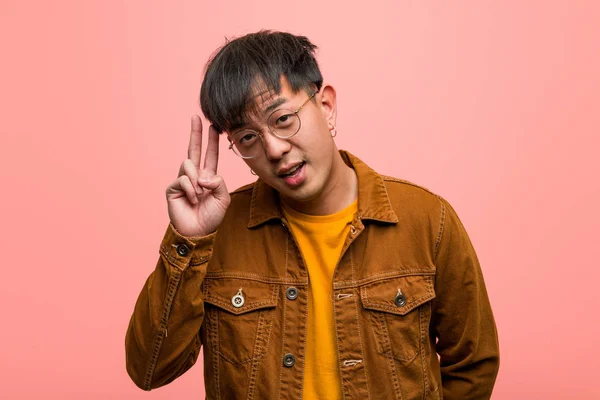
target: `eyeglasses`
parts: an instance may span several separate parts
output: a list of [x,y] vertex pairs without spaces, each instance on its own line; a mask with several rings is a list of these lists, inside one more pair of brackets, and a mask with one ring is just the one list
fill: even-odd
[[[299,111],[315,96],[318,90],[315,90],[301,106],[295,111],[288,109],[277,109],[270,114],[267,120],[267,125],[270,132],[275,136],[282,139],[289,139],[295,135],[300,129],[301,125],[301,121],[298,115]],[[230,140],[230,144],[229,148],[238,156],[245,159],[253,158],[257,156],[263,151],[264,145],[264,139],[262,134],[253,130],[247,129],[234,134]]]

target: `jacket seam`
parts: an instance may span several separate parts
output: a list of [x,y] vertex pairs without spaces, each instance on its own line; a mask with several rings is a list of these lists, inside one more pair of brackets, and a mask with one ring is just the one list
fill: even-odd
[[192,266],[198,266],[203,264],[209,261],[212,255],[208,255],[200,257],[196,258],[192,258],[189,265]]
[[[398,379],[398,375],[395,363],[395,359],[393,354],[393,350],[391,344],[391,340],[388,329],[386,320],[384,315],[374,316],[376,315],[371,314],[371,317],[375,317],[379,319],[379,323],[381,327],[382,333],[382,339],[384,343],[382,346],[383,353],[382,354],[387,360],[388,366],[390,370],[396,391],[396,398],[399,400],[403,400],[402,390],[402,386],[400,380]],[[377,339],[377,334],[372,326],[376,341]]]
[[441,197],[437,196],[441,206],[440,214],[440,218],[439,229],[436,240],[434,252],[434,261],[437,257],[442,238],[444,229],[445,228],[446,212],[446,207]]
[[390,210],[391,210],[393,217],[397,222],[398,220],[398,218],[393,207],[391,203],[390,197],[388,192],[387,187],[385,184],[385,181],[382,175],[380,174],[378,174],[380,179],[381,179],[381,184],[383,187],[384,188],[387,201]]
[[243,192],[252,190],[255,184],[255,182],[254,182],[247,184],[240,187],[231,192],[230,195],[241,193]]
[[399,271],[387,272],[373,275],[358,281],[345,281],[335,282],[335,289],[347,288],[351,288],[355,287],[369,284],[389,279],[412,276],[431,276],[435,275],[435,271],[409,270],[404,271]]
[[271,307],[276,307],[276,303],[274,304],[272,299],[268,301],[262,301],[254,302],[248,305],[243,311],[239,312],[232,312],[228,307],[232,307],[231,303],[219,299],[215,297],[211,296],[210,298],[205,298],[204,302],[218,307],[223,309],[228,312],[235,315],[241,315],[253,311],[260,309]]
[[433,195],[437,195],[429,189],[425,187],[409,181],[407,180],[402,179],[386,175],[381,175],[384,181],[392,182],[409,185],[423,190]]
[[181,270],[177,269],[171,276],[169,280],[168,289],[163,312],[160,319],[158,331],[154,340],[152,354],[148,364],[144,384],[145,390],[150,390],[152,381],[159,355],[164,339],[164,335],[167,328],[167,322],[170,312],[173,300],[177,290],[181,277]]
[[[364,346],[361,332],[361,328],[362,330],[359,312],[358,300],[355,295],[354,301],[355,305],[356,320],[358,327],[358,334],[360,345],[361,359],[365,360],[364,353]],[[371,398],[370,394],[368,376],[367,364],[365,361],[363,364],[366,389],[367,399]],[[355,280],[354,261],[353,253],[354,249],[350,247],[349,252],[352,274],[352,280]]]
[[213,314],[215,318],[210,321],[215,325],[215,329],[211,329],[212,333],[208,332],[212,334],[214,352],[213,353],[213,363],[214,367],[213,370],[215,374],[216,385],[217,399],[221,399],[220,382],[220,378],[219,371],[221,364],[221,358],[218,356],[221,354],[220,349],[221,345],[219,335],[219,321],[220,317],[219,313],[216,309],[214,314]]
[[[367,309],[383,311],[388,311],[394,314],[399,310],[396,306],[396,308],[391,306],[375,304],[371,303],[368,298],[365,290],[361,290],[361,297],[364,292],[364,300],[365,308]],[[427,302],[422,300],[430,300],[434,298],[430,295],[434,294],[428,290],[427,294],[419,297],[406,305],[403,315],[411,311],[422,304]]]
[[242,279],[251,280],[268,284],[283,284],[296,283],[302,285],[309,285],[305,278],[305,280],[289,280],[285,278],[274,278],[262,275],[250,273],[236,272],[207,272],[204,280],[209,280],[225,278],[238,279]]
[[[281,351],[280,355],[283,356],[285,350],[286,340],[285,330],[286,328],[286,316],[287,302],[282,300],[283,306],[283,316],[281,324],[282,338],[282,342]],[[285,273],[286,279],[288,275],[289,247],[289,241],[290,233],[286,230],[286,242],[285,249],[286,247],[285,259],[285,263],[286,269]],[[281,399],[283,378],[283,369],[280,364],[279,368],[280,370],[279,388],[278,395],[278,399]]]
[[421,306],[418,310],[419,311],[420,331],[420,343],[421,363],[423,375],[423,400],[426,400],[426,396],[428,395],[429,383],[426,365],[425,342],[425,337],[426,333],[425,328],[425,312]]

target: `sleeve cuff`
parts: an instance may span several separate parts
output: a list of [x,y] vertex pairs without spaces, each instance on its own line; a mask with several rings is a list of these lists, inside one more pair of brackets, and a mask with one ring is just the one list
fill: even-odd
[[173,264],[180,269],[184,269],[189,265],[195,265],[207,262],[212,254],[212,248],[217,231],[205,236],[184,236],[179,233],[171,223],[169,223],[160,246],[160,252]]

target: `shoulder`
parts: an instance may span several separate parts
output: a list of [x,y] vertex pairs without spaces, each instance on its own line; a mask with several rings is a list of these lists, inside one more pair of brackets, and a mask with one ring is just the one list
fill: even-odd
[[251,194],[253,188],[255,184],[255,181],[251,183],[247,184],[240,187],[230,192],[230,195],[233,197],[239,194],[243,196],[245,194]]
[[429,211],[439,211],[445,201],[441,196],[428,188],[422,185],[403,179],[391,176],[380,174],[389,197],[396,210],[396,205],[409,205],[413,208],[423,209]]

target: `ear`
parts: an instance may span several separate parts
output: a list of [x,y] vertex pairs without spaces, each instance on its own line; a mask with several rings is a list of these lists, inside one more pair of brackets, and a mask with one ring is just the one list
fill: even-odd
[[320,103],[321,109],[330,129],[333,129],[336,125],[337,112],[336,97],[336,92],[333,86],[328,84],[324,83],[321,89],[321,93],[317,100]]

